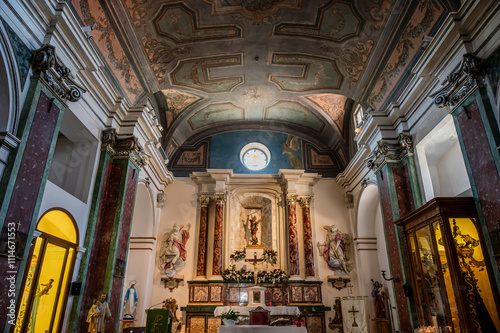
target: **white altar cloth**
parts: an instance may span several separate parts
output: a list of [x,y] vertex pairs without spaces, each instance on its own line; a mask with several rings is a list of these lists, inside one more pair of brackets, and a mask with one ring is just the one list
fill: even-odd
[[[292,315],[290,316],[301,314],[297,306],[264,306],[263,308],[270,311],[270,316],[277,315]],[[243,316],[250,316],[250,311],[255,309],[258,307],[240,306],[217,306],[213,314],[217,317],[223,313],[229,311],[229,309],[239,312]]]
[[242,325],[238,326],[231,327],[223,326],[218,327],[218,333],[307,333],[307,329],[305,327],[287,326],[277,326],[255,325]]

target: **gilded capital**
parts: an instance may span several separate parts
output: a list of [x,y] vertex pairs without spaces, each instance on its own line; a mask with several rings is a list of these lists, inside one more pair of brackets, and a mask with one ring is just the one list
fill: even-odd
[[302,208],[309,208],[310,206],[311,200],[312,198],[308,196],[309,197],[301,197],[299,200],[299,202]]
[[287,203],[287,205],[295,205],[297,202],[297,195],[287,195],[286,199]]
[[215,200],[216,205],[221,205],[225,203],[226,198],[225,194],[215,194],[214,200]]
[[210,202],[210,197],[206,196],[200,196],[199,199],[201,206],[202,207],[208,207],[208,206]]

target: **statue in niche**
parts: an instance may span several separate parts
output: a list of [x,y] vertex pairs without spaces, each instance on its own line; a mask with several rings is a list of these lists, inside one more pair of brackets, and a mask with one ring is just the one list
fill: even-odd
[[386,312],[384,295],[385,295],[384,291],[383,286],[380,282],[376,281],[373,284],[372,297],[374,298],[374,302],[376,311],[376,318],[386,318]]
[[335,275],[347,275],[352,269],[352,263],[350,263],[350,254],[349,247],[351,242],[351,238],[348,234],[342,233],[339,231],[336,225],[326,226],[324,228],[327,232],[326,241],[323,243],[318,242],[317,245],[320,252],[327,263],[329,268],[335,272]]
[[189,231],[191,226],[188,222],[187,226],[175,223],[172,230],[164,236],[164,241],[162,242],[158,259],[158,265],[164,274],[171,278],[175,276],[178,272],[184,268],[186,259],[187,252],[185,246],[189,237]]
[[262,222],[260,209],[252,209],[247,216],[246,221],[244,219],[242,222],[245,228],[246,232],[246,236],[247,244],[252,245],[257,245],[261,244],[260,237],[261,233],[259,229],[259,225]]

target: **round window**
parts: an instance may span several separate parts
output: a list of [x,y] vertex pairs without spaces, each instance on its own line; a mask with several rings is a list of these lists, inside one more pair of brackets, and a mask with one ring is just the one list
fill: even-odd
[[270,158],[270,153],[268,149],[263,145],[259,143],[251,143],[242,148],[240,153],[240,157],[243,164],[246,167],[251,170],[256,171],[263,169],[269,164]]

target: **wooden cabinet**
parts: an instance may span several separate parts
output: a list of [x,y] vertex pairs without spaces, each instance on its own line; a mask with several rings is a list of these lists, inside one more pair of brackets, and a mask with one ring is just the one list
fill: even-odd
[[484,245],[484,241],[478,221],[473,198],[435,198],[414,212],[395,222],[403,229],[407,254],[409,258],[413,292],[419,324],[423,326],[440,326],[443,332],[500,332],[498,288],[492,284],[493,278],[488,250]]

